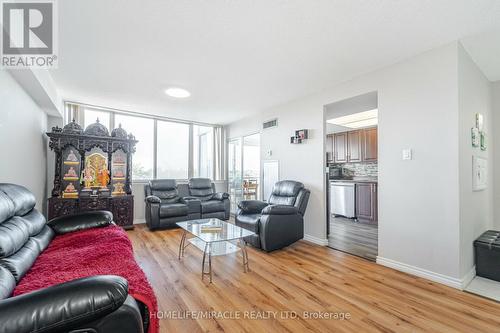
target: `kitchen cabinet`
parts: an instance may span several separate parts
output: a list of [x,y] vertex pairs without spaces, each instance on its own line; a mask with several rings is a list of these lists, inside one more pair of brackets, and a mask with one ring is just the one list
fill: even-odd
[[378,219],[377,204],[377,183],[356,183],[356,216],[359,222],[371,223],[372,224],[377,224]]
[[376,161],[378,157],[378,152],[377,148],[378,144],[377,140],[378,136],[377,129],[376,127],[363,130],[362,140],[363,156],[363,161],[369,162]]
[[353,131],[347,132],[347,161],[350,162],[362,162],[361,133],[363,133],[359,130],[355,130],[357,131]]
[[332,134],[330,134],[326,136],[326,155],[327,163],[332,162],[334,162],[334,135]]
[[348,162],[348,137],[347,132],[342,132],[344,133],[336,133],[334,136],[334,162],[339,163],[344,163]]
[[[331,135],[327,136],[326,150],[328,162],[342,163],[371,162],[377,161],[378,155],[377,144],[377,129],[376,127],[370,128],[345,132],[333,134],[333,141],[329,139]],[[328,157],[333,154],[333,160]],[[333,153],[330,153],[331,149],[333,149]]]

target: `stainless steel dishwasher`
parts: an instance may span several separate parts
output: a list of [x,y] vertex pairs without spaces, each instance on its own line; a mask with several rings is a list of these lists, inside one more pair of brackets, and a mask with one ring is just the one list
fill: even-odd
[[349,218],[355,218],[355,183],[345,182],[336,182],[330,181],[330,213],[334,215],[338,215],[343,216]]

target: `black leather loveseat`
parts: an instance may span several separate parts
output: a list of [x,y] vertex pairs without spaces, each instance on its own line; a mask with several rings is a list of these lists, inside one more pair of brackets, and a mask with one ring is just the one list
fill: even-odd
[[255,232],[254,235],[246,237],[245,241],[255,247],[260,248],[266,251],[271,251],[285,247],[303,238],[304,234],[304,224],[303,219],[310,195],[310,191],[304,187],[303,183],[287,180],[275,183],[272,193],[267,202],[255,200],[251,200],[241,201],[238,205],[238,210],[235,219],[236,225]]
[[105,332],[142,333],[144,329],[140,306],[128,293],[128,283],[124,278],[116,276],[96,276],[79,279],[13,297],[11,295],[17,284],[32,266],[39,255],[49,244],[56,235],[79,230],[109,225],[113,220],[110,212],[96,212],[79,214],[73,218],[57,218],[46,224],[45,217],[35,209],[35,196],[24,187],[12,184],[0,184],[0,333],[48,332],[89,332],[98,333]]
[[229,194],[222,192],[216,192],[214,183],[210,179],[204,178],[191,178],[187,184],[178,184],[174,179],[165,179],[151,180],[144,186],[146,207],[145,210],[145,217],[148,228],[152,230],[164,228],[174,227],[176,222],[204,218],[218,218],[222,220],[228,220],[230,215],[230,207]]

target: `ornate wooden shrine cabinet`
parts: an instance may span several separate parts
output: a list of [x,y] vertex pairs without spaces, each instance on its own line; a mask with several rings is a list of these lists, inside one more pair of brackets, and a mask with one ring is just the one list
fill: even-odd
[[49,219],[60,216],[81,212],[95,210],[107,210],[113,213],[115,223],[127,229],[133,228],[133,197],[131,189],[132,173],[132,155],[135,151],[136,140],[132,134],[128,135],[121,125],[109,134],[108,129],[97,121],[97,122],[88,126],[85,131],[74,121],[61,128],[53,127],[51,132],[47,134],[50,139],[49,146],[55,153],[55,166],[54,185],[49,203],[48,211]]

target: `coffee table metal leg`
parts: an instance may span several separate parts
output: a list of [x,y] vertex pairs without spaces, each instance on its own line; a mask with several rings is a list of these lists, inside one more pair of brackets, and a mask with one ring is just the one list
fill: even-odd
[[243,265],[244,271],[245,273],[249,271],[249,264],[248,255],[246,247],[246,243],[244,240],[240,239],[239,242],[240,247],[242,251]]
[[[205,275],[209,275],[210,283],[212,283],[212,273],[211,254],[211,244],[207,242],[205,245],[202,262],[202,280],[203,280]],[[205,270],[205,265],[207,254],[208,256],[208,271]]]
[[186,238],[186,231],[184,231],[182,236],[179,248],[179,253],[178,257],[180,261],[181,258],[184,254],[184,250],[185,246],[184,246]]
[[212,252],[211,243],[209,246],[209,269],[210,283],[212,283],[212,268],[211,257],[212,259],[211,252]]

